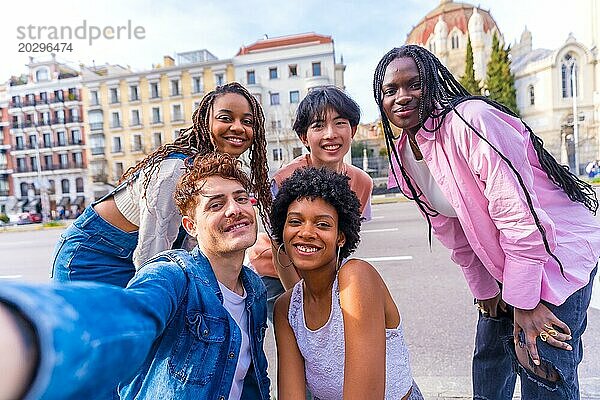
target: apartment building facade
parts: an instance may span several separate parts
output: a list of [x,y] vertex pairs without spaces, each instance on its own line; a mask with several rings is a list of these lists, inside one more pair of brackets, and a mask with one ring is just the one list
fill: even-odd
[[262,104],[265,114],[269,168],[271,174],[294,158],[307,151],[292,129],[296,110],[299,103],[310,90],[317,87],[334,85],[344,90],[344,75],[345,65],[341,62],[337,63],[335,57],[334,41],[331,37],[312,33],[266,38],[241,48],[233,59],[236,80],[244,85]]
[[7,213],[16,213],[25,211],[38,212],[44,211],[47,216],[75,214],[83,209],[92,199],[86,173],[87,161],[85,151],[85,130],[82,119],[81,87],[81,77],[78,71],[64,64],[57,62],[54,55],[50,61],[37,61],[30,57],[27,74],[11,78],[6,88],[9,142],[3,145],[10,154],[9,158],[12,165],[6,165],[12,178],[12,188],[3,207]]
[[12,181],[11,176],[12,172],[12,161],[10,155],[11,144],[10,135],[10,122],[8,116],[8,97],[6,87],[0,87],[0,213],[7,213],[7,204],[13,192],[12,187]]
[[114,185],[125,171],[163,144],[174,140],[179,134],[181,129],[191,126],[191,116],[206,92],[234,79],[233,67],[230,60],[220,60],[206,50],[178,53],[175,58],[165,55],[162,64],[154,66],[151,70],[137,72],[118,66],[107,66],[95,68],[84,68],[84,97],[85,120],[89,135],[89,172],[96,198],[110,190],[108,184]]

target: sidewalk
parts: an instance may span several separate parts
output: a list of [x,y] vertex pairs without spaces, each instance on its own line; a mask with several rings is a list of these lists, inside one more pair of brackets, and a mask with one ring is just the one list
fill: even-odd
[[[425,400],[443,400],[472,399],[471,384],[471,377],[457,377],[448,376],[444,377],[416,377],[414,378],[423,393]],[[588,378],[586,379],[580,379],[580,384],[581,400],[596,400],[600,399],[600,378]],[[518,381],[513,399],[520,399],[520,386]]]

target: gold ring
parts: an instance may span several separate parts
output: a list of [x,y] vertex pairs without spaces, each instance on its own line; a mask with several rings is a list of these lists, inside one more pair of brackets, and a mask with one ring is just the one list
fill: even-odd
[[552,328],[551,329],[547,329],[549,330],[547,331],[550,336],[555,337],[558,335],[558,331]]
[[550,337],[549,333],[545,331],[541,331],[539,334],[540,339],[545,342],[546,342],[549,337]]

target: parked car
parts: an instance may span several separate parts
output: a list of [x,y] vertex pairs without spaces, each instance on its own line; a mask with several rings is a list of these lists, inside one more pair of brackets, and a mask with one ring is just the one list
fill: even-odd
[[17,224],[21,225],[25,224],[38,223],[42,222],[42,215],[38,213],[26,212],[18,215],[18,219]]

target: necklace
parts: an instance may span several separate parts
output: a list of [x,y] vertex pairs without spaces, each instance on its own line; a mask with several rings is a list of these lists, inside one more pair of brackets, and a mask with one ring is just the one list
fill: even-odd
[[423,157],[418,144],[416,141],[416,139],[407,134],[407,135],[412,152],[416,161],[422,161]]

